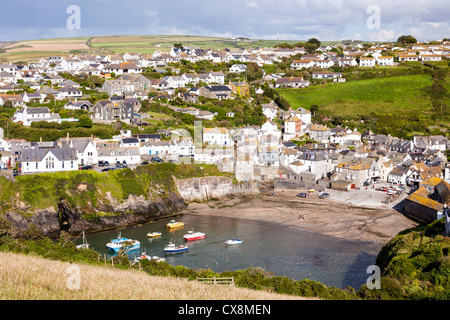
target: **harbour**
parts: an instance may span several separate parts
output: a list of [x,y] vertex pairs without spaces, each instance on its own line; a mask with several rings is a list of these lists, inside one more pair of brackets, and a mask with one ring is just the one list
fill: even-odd
[[[87,234],[86,239],[92,249],[109,258],[118,254],[105,246],[120,235],[140,242],[140,248],[128,251],[127,255],[131,261],[144,253],[148,256],[164,257],[166,262],[174,266],[181,265],[195,269],[210,269],[217,272],[241,270],[250,267],[260,267],[278,276],[285,276],[296,280],[307,279],[318,281],[327,285],[342,288],[349,286],[358,289],[370,275],[366,273],[368,267],[374,264],[380,245],[358,241],[351,241],[300,229],[267,222],[222,217],[187,215],[181,215],[174,218],[163,219],[140,225],[99,233]],[[190,249],[176,254],[167,254],[163,251],[171,241],[175,246],[187,245]],[[187,241],[183,238],[189,231],[200,232],[206,235],[203,239]],[[184,223],[183,227],[172,228],[165,226],[173,219]],[[243,241],[233,245],[227,245],[226,240],[237,239]],[[162,233],[157,237],[148,237],[147,235],[154,232]],[[75,244],[81,243],[81,237]]]

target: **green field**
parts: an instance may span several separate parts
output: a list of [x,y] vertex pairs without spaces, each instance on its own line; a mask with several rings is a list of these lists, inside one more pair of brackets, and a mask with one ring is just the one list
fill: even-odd
[[338,115],[358,115],[374,113],[379,114],[413,114],[418,115],[428,113],[431,107],[431,103],[429,95],[424,89],[432,85],[432,79],[430,75],[410,75],[404,76],[351,81],[344,83],[333,83],[322,86],[312,87],[304,89],[279,89],[278,91],[291,105],[295,109],[302,107],[308,109],[313,105],[317,105],[323,114]]

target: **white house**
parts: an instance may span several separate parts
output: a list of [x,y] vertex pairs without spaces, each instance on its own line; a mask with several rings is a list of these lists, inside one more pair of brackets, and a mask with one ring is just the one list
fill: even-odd
[[176,155],[176,157],[178,157],[177,153],[178,149],[173,141],[168,141],[164,140],[162,141],[153,141],[141,142],[141,144],[139,148],[141,155],[155,155],[159,157],[167,156],[172,155]]
[[106,147],[104,148],[97,148],[98,160],[107,161],[111,164],[118,162],[123,163],[124,160],[128,164],[141,164],[141,156],[139,148],[132,148],[110,147]]
[[212,145],[219,145],[221,146],[232,145],[234,144],[233,140],[231,140],[228,130],[225,128],[203,128],[203,143],[208,143]]
[[374,57],[360,57],[359,67],[375,67],[375,63],[376,61]]
[[330,59],[327,59],[323,60],[317,60],[313,61],[314,65],[315,66],[320,67],[324,69],[330,68],[330,67],[334,66],[334,61]]
[[60,122],[60,118],[59,114],[50,113],[50,110],[46,107],[41,107],[29,108],[26,106],[19,110],[14,113],[13,121],[21,123],[26,126],[30,126],[31,123],[35,121]]
[[394,60],[392,56],[381,56],[377,58],[377,64],[380,66],[393,66],[394,64]]
[[338,62],[339,67],[355,66],[359,65],[358,64],[355,58],[340,58]]
[[78,170],[79,163],[77,157],[77,152],[75,148],[53,148],[49,149],[23,149],[21,160],[22,174],[32,173],[53,172],[60,171],[69,171]]
[[229,70],[230,73],[241,73],[246,71],[247,67],[245,64],[235,64],[231,66]]
[[278,113],[278,105],[273,101],[269,102],[271,103],[261,105],[263,114],[269,119],[272,120],[277,117]]
[[314,61],[312,60],[295,60],[290,64],[291,69],[295,70],[299,70],[304,68],[306,69],[314,66]]
[[260,132],[259,131],[260,136],[274,136],[279,138],[281,135],[281,131],[278,129],[277,124],[271,121],[267,120],[261,127]]
[[88,137],[78,137],[72,138],[66,137],[68,138],[62,138],[57,141],[60,148],[74,148],[77,153],[77,158],[80,166],[87,165],[98,164],[98,154],[96,146],[96,142],[95,139]]

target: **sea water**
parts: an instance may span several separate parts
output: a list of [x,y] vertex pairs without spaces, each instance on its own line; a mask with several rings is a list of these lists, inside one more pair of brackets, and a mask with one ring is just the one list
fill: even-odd
[[[216,272],[231,271],[243,269],[250,267],[260,267],[278,276],[284,276],[297,280],[306,279],[315,280],[329,286],[334,286],[342,289],[348,286],[359,289],[371,274],[366,272],[368,267],[375,264],[375,258],[381,246],[365,242],[351,241],[323,235],[305,230],[270,223],[230,218],[206,216],[182,215],[174,219],[185,223],[184,227],[169,230],[165,225],[171,219],[163,219],[137,226],[129,227],[118,230],[92,234],[88,234],[87,238],[90,248],[109,258],[117,254],[107,248],[106,244],[117,237],[119,230],[122,237],[139,240],[142,248],[127,253],[131,261],[143,252],[151,256],[165,257],[167,262],[172,265],[181,265],[191,268],[211,269]],[[166,255],[162,249],[171,241],[178,245],[187,243],[182,237],[190,230],[206,233],[206,239],[187,242],[190,251],[178,254]],[[236,238],[243,240],[242,244],[227,246],[225,240]],[[150,239],[146,237],[148,232],[162,232],[161,237]],[[80,238],[76,244],[82,243]]]

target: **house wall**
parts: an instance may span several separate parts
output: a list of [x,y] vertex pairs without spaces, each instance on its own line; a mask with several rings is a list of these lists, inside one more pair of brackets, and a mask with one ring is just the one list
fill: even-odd
[[[22,162],[22,172],[23,174],[51,172],[64,171],[71,171],[78,170],[79,163],[78,160],[64,161],[60,161],[53,155],[47,155],[42,161],[38,162]],[[50,157],[54,159],[54,160],[48,168],[46,164],[46,160]]]
[[409,216],[415,220],[417,220],[424,223],[428,223],[432,222],[436,220],[438,214],[438,210],[433,209],[420,204],[409,199],[405,199],[405,208],[404,210],[405,214]]

